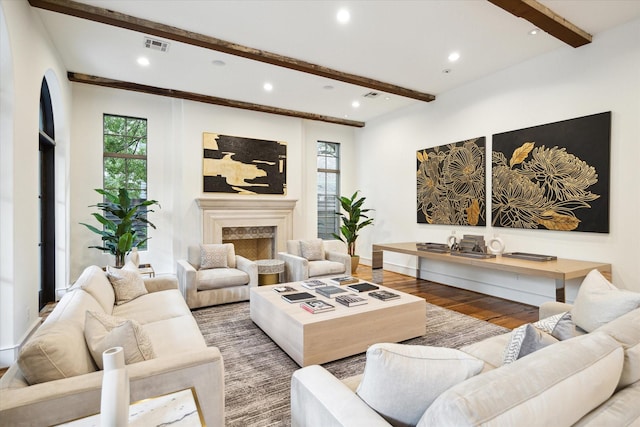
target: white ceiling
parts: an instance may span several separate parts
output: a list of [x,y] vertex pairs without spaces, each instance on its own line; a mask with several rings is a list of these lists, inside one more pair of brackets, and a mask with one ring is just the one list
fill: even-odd
[[[85,3],[255,48],[412,89],[438,95],[492,73],[556,49],[575,49],[545,33],[529,36],[533,25],[483,0],[346,1],[156,0],[82,0]],[[373,118],[421,101],[385,94],[373,99],[363,97],[370,89],[339,82],[172,41],[166,53],[143,48],[143,34],[48,11],[38,10],[68,71],[311,113],[365,122]],[[596,43],[599,33],[640,17],[640,0],[541,0],[543,4],[593,36]],[[345,25],[337,22],[336,13],[343,6],[351,12],[351,21]],[[146,56],[152,63],[147,67],[140,67],[135,60],[140,56]],[[455,50],[462,56],[456,63],[450,63],[446,57]],[[273,91],[267,92],[262,89],[264,82],[273,83]],[[361,102],[359,109],[350,106],[355,99]],[[215,60],[225,61],[225,66],[213,65]]]

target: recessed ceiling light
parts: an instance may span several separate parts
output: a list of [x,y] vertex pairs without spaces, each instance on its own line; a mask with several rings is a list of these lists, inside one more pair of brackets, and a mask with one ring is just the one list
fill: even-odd
[[458,60],[460,58],[460,54],[457,52],[453,52],[449,54],[448,59],[450,62],[454,62]]
[[137,59],[137,63],[141,66],[149,66],[150,64],[150,62],[148,58],[144,57],[140,57]]
[[353,101],[352,104],[351,104],[353,108],[358,108],[360,106],[360,102],[358,101]]
[[334,89],[334,86],[330,85],[327,85],[323,86],[323,89],[327,90],[331,90]]
[[540,31],[540,29],[536,28],[534,28],[527,33],[530,35],[537,35]]
[[271,83],[267,82],[265,83],[264,83],[263,87],[265,91],[269,92],[273,90],[273,85]]
[[336,17],[339,23],[344,24],[348,23],[350,20],[350,12],[346,9],[340,9],[338,12]]
[[222,67],[223,66],[227,65],[226,64],[224,61],[220,60],[213,60],[212,63],[213,65]]

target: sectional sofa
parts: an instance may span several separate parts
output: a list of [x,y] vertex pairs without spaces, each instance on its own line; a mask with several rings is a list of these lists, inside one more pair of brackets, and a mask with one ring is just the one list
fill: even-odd
[[584,279],[574,305],[550,302],[540,306],[540,321],[456,350],[397,344],[377,344],[368,349],[364,374],[341,381],[319,365],[302,368],[293,374],[291,387],[292,427],[364,426],[502,426],[640,426],[640,294],[617,289],[595,270]]
[[134,294],[122,286],[114,288],[115,284],[99,266],[87,267],[72,287],[61,299],[46,320],[21,348],[19,359],[0,380],[0,426],[28,426],[53,425],[99,413],[102,377],[104,373],[100,369],[102,351],[107,347],[124,342],[132,402],[190,388],[195,392],[204,420],[208,426],[224,427],[224,369],[222,357],[218,349],[207,345],[173,277],[143,278],[135,275],[135,266],[130,269],[134,276],[116,272],[114,277],[134,277],[138,286]]

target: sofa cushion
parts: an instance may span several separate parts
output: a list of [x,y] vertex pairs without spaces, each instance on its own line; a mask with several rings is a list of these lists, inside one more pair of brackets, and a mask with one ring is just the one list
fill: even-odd
[[620,378],[618,388],[623,388],[630,384],[640,381],[640,308],[624,315],[597,329],[596,332],[600,332],[605,333],[613,338],[623,346],[625,352],[623,371]]
[[200,246],[200,253],[201,257],[200,264],[200,269],[224,268],[228,267],[228,245],[218,244],[205,244]]
[[145,331],[153,344],[153,348],[157,357],[170,356],[176,354],[176,352],[185,352],[201,350],[207,347],[206,343],[194,317],[190,314],[187,315],[161,320],[143,325]]
[[619,391],[597,408],[592,411],[575,424],[574,427],[585,427],[622,426],[636,426],[640,425],[640,381]]
[[619,344],[612,338],[599,331],[554,344],[509,364],[474,377],[449,389],[439,396],[427,410],[418,424],[419,427],[446,425],[464,426],[489,425],[567,426],[573,424],[610,397],[614,391],[622,370],[623,352]]
[[197,273],[197,277],[196,281],[198,290],[206,290],[223,288],[246,285],[250,282],[250,277],[247,273],[237,269],[229,268],[216,268],[218,269],[199,270]]
[[487,338],[481,341],[461,347],[460,350],[477,358],[484,361],[485,363],[484,371],[496,368],[503,364],[504,357],[504,350],[511,337],[512,332]]
[[558,339],[538,329],[531,324],[526,324],[514,329],[510,339],[504,351],[503,364],[513,363],[512,362],[534,352],[554,343],[558,342]]
[[155,357],[154,350],[148,335],[142,328],[140,324],[134,320],[121,318],[98,312],[87,311],[84,331],[85,339],[94,360],[99,369],[103,369],[103,352],[112,347],[122,347],[124,354],[125,364],[130,364],[152,359]]
[[107,276],[115,292],[115,304],[118,305],[124,304],[148,293],[142,277],[137,270],[137,266],[133,266],[129,261],[122,269],[118,269],[111,266],[107,266]]
[[340,274],[345,273],[345,266],[343,263],[324,260],[319,261],[310,261],[308,265],[309,269],[309,277],[315,277],[328,275],[335,274]]
[[159,291],[147,294],[126,304],[115,306],[112,315],[128,319],[133,319],[143,325],[165,319],[187,315],[191,315],[191,312],[179,290],[174,289]]
[[104,271],[96,265],[87,267],[73,285],[71,289],[75,289],[80,288],[92,295],[101,305],[105,313],[111,313],[112,310],[115,303],[115,294],[113,288],[108,279]]
[[483,362],[458,350],[446,348],[383,343],[373,345],[367,350],[364,374],[356,393],[372,408],[394,426],[414,426],[422,415],[437,396],[452,386],[479,373],[483,367]]
[[629,312],[636,308],[640,307],[640,293],[623,290],[618,289],[612,284],[597,270],[592,270],[584,279],[578,291],[574,305],[571,311],[575,324],[586,331],[591,332],[617,318],[624,314]]
[[84,312],[88,310],[97,311],[103,311],[102,305],[89,293],[80,288],[71,288],[73,289],[65,293],[55,306],[53,310],[47,317],[44,324],[51,323],[61,320],[71,320],[75,322],[82,328],[85,320]]
[[325,259],[325,255],[323,243],[322,239],[314,239],[310,240],[300,240],[300,249],[302,257],[310,261],[316,261]]
[[17,363],[23,375],[29,384],[34,384],[61,379],[94,372],[96,367],[86,344],[83,332],[82,326],[70,318],[42,325],[35,333],[21,348]]

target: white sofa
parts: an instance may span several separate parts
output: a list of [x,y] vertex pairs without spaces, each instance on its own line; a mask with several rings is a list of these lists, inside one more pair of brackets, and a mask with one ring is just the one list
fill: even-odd
[[96,316],[108,315],[134,320],[142,328],[143,344],[151,346],[154,357],[127,365],[132,402],[190,388],[195,391],[203,416],[208,426],[224,426],[224,370],[222,356],[217,348],[207,346],[197,324],[179,291],[175,277],[162,277],[143,279],[148,293],[117,306],[114,290],[104,271],[98,265],[86,268],[70,290],[63,296],[47,319],[22,347],[18,363],[12,365],[0,380],[0,426],[29,426],[52,425],[99,413],[103,371],[99,370],[88,346],[85,334],[85,324],[89,312]]
[[183,294],[188,306],[192,309],[234,302],[249,300],[250,288],[258,286],[258,267],[255,262],[236,254],[232,243],[203,245],[211,247],[226,247],[227,255],[226,263],[215,268],[201,268],[202,257],[201,252],[202,246],[189,246],[187,260],[177,260],[177,273],[180,289]]
[[351,258],[346,251],[346,247],[341,241],[333,240],[312,239],[310,240],[289,240],[286,242],[287,252],[279,252],[277,258],[285,262],[286,281],[291,282],[342,274],[347,275],[351,275]]
[[[548,345],[507,364],[502,363],[507,356],[506,347],[515,341],[515,330],[456,350],[443,349],[451,353],[445,362],[435,357],[434,348],[396,344],[373,345],[369,350],[364,374],[341,381],[319,365],[302,368],[293,374],[291,388],[292,427],[369,426],[508,426],[640,426],[640,307],[640,293],[620,293],[618,300],[624,307],[620,312],[605,306],[598,308],[603,298],[602,287],[590,301],[581,300],[579,291],[575,306],[552,302],[540,306],[541,319],[569,310],[576,325],[589,324],[589,334],[577,327],[573,336]],[[529,328],[542,337],[537,328],[524,325],[521,330]],[[454,380],[450,378],[456,372],[465,375]],[[433,400],[425,402],[431,392]],[[467,371],[462,370],[463,363],[467,365]],[[590,312],[583,307],[596,308]]]

